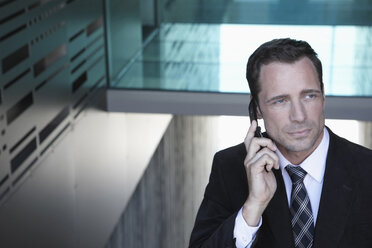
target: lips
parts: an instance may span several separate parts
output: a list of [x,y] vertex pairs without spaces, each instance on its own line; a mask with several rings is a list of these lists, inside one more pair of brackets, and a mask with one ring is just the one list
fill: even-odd
[[288,132],[289,135],[293,137],[298,138],[304,137],[308,135],[310,133],[311,129],[303,129],[305,130],[301,130]]

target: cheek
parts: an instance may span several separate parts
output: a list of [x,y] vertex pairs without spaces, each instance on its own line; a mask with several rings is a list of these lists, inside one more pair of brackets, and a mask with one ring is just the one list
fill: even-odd
[[323,108],[321,104],[319,104],[319,105],[312,108],[309,108],[308,113],[308,117],[309,117],[314,120],[320,120],[324,119],[324,113]]
[[272,113],[269,115],[265,116],[264,122],[266,130],[269,132],[267,133],[277,133],[277,131],[281,129],[281,127],[285,126],[285,116],[283,113],[279,114],[275,113],[276,114]]

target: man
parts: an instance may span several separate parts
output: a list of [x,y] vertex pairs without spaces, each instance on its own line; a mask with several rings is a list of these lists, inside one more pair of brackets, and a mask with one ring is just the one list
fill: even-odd
[[262,44],[250,57],[247,66],[247,78],[251,92],[251,100],[255,103],[258,117],[264,120],[266,131],[263,138],[253,137],[258,123],[254,120],[248,131],[244,143],[219,152],[215,155],[209,182],[206,188],[204,198],[199,209],[190,241],[190,247],[261,247],[265,248],[316,247],[372,247],[372,151],[339,137],[324,125],[324,111],[325,99],[322,78],[322,65],[315,52],[307,42],[288,39],[278,39]]

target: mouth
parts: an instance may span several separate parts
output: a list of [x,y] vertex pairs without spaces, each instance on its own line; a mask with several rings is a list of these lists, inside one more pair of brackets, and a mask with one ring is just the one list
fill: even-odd
[[308,136],[309,132],[310,134],[311,129],[304,129],[302,130],[295,131],[291,132],[288,132],[289,135],[294,138],[302,138]]

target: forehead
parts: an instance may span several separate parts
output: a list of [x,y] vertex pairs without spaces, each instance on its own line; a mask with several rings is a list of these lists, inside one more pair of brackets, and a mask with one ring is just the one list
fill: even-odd
[[300,92],[305,89],[313,89],[320,90],[320,84],[315,67],[312,63],[311,60],[306,57],[304,57],[292,63],[280,62],[272,62],[262,66],[260,72],[259,81],[261,90],[259,94],[267,95],[280,94],[292,94]]

